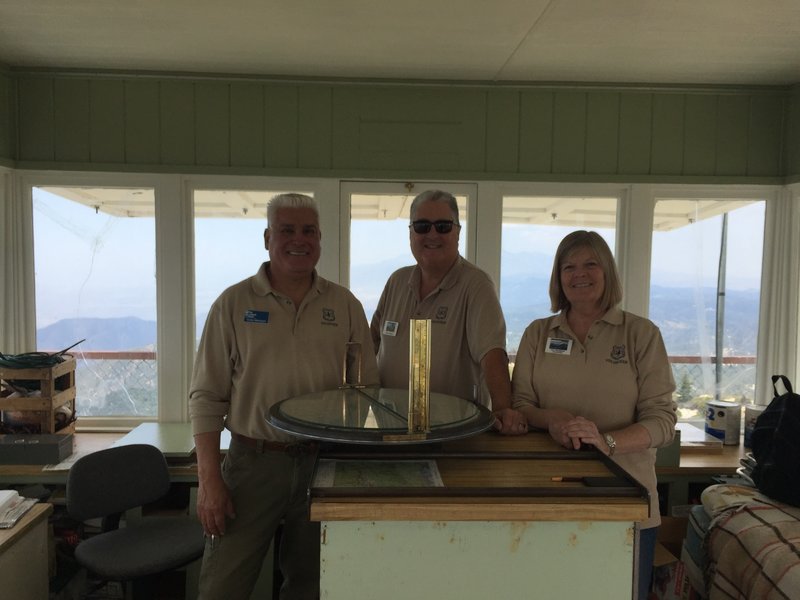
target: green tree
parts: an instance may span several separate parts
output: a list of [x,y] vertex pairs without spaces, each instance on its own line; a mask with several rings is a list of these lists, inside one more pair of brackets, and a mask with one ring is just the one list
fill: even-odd
[[682,405],[688,405],[694,396],[694,387],[691,380],[688,375],[689,374],[684,373],[680,381],[677,393],[679,402]]

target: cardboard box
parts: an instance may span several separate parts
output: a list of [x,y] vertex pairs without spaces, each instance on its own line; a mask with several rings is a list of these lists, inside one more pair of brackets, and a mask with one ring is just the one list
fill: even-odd
[[654,568],[650,598],[654,600],[699,600],[701,597],[692,586],[687,576],[684,563],[680,559],[682,547],[688,524],[688,518],[662,516],[662,523],[659,529],[654,561]]
[[57,464],[71,455],[74,448],[74,435],[70,434],[12,434],[0,435],[0,464],[25,464],[34,465]]

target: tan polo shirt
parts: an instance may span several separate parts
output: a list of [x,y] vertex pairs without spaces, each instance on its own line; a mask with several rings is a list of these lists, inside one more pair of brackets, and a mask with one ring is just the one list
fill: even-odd
[[613,459],[647,488],[651,496],[651,517],[641,526],[652,527],[660,524],[655,477],[655,448],[668,445],[673,438],[676,419],[676,406],[672,397],[675,386],[665,347],[659,330],[651,321],[614,308],[593,324],[587,336],[585,344],[581,344],[569,328],[563,313],[531,322],[525,332],[519,346],[512,377],[514,408],[530,405],[542,408],[560,408],[595,422],[601,432],[621,429],[635,422],[645,427],[651,435],[652,448],[638,452],[615,455]]
[[386,284],[371,322],[371,332],[377,356],[382,387],[407,389],[409,377],[409,319],[431,319],[431,391],[444,393],[479,402],[487,407],[491,405],[488,390],[479,364],[486,353],[495,348],[505,349],[505,323],[494,285],[488,275],[460,256],[439,286],[423,299],[419,299],[420,270],[418,266],[403,267],[392,274]]
[[189,396],[189,410],[194,434],[222,430],[223,425],[233,432],[256,438],[277,441],[291,441],[293,437],[271,427],[266,420],[269,408],[280,400],[302,394],[336,388],[341,384],[344,353],[348,342],[359,342],[362,346],[362,381],[367,384],[378,384],[377,366],[371,348],[368,324],[362,306],[349,290],[314,274],[312,287],[297,310],[291,300],[272,289],[266,274],[267,263],[263,263],[257,274],[226,289],[211,307],[196,356]]

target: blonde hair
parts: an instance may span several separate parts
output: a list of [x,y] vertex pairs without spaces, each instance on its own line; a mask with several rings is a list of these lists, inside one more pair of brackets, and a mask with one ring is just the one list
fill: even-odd
[[582,248],[589,248],[594,254],[604,273],[604,291],[600,302],[602,309],[606,311],[620,303],[622,299],[622,286],[613,255],[608,245],[600,235],[593,231],[578,230],[570,233],[561,241],[556,252],[550,279],[549,292],[551,303],[551,311],[555,313],[569,308],[570,304],[564,293],[561,283],[560,271],[562,263],[575,251]]

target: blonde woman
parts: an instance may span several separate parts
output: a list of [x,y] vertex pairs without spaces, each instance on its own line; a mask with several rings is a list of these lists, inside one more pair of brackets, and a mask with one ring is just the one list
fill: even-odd
[[563,239],[556,252],[549,288],[553,316],[533,321],[526,330],[520,343],[512,379],[514,407],[522,412],[531,426],[548,431],[554,440],[565,447],[576,449],[588,444],[610,457],[647,488],[650,494],[650,517],[639,525],[639,599],[646,599],[650,581],[657,527],[660,523],[654,464],[656,448],[670,444],[673,437],[676,415],[672,394],[675,386],[665,347],[659,330],[651,321],[619,309],[622,291],[613,255],[603,238],[594,231],[574,231]]

